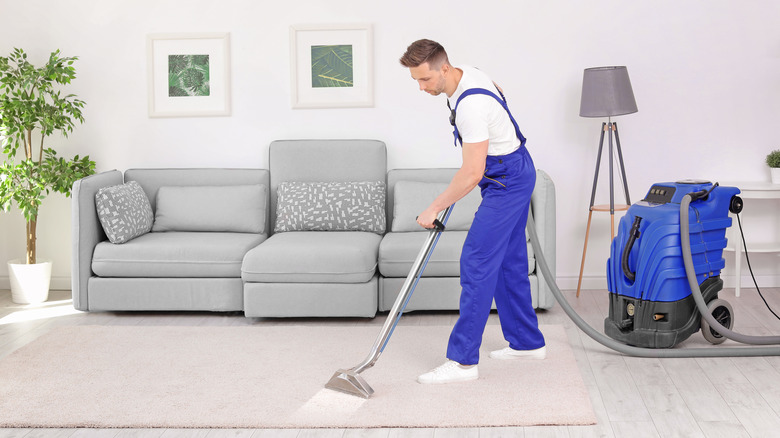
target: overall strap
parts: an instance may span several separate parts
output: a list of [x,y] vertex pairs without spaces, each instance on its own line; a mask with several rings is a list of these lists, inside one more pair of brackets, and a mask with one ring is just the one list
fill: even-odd
[[480,88],[472,88],[464,91],[460,96],[456,102],[455,109],[452,109],[448,99],[447,101],[447,105],[451,112],[450,117],[450,122],[454,129],[453,133],[455,140],[455,146],[457,147],[459,140],[462,146],[462,140],[455,122],[457,108],[460,102],[466,97],[476,94],[481,94],[491,96],[499,102],[505,110],[514,126],[517,138],[521,141],[521,147],[525,146],[526,139],[522,134],[517,123],[509,110],[506,100],[502,92],[499,89],[500,98],[494,93],[486,89]]

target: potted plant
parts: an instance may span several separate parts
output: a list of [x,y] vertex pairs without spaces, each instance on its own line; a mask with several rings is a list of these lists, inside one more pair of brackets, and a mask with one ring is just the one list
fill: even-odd
[[[69,161],[57,156],[55,150],[45,146],[45,138],[57,132],[66,137],[72,130],[76,121],[83,123],[82,109],[85,103],[71,94],[62,95],[56,86],[68,84],[75,78],[75,70],[72,66],[77,57],[61,57],[59,49],[49,55],[48,63],[38,69],[27,60],[27,55],[22,49],[14,49],[9,57],[0,57],[0,142],[5,156],[0,168],[0,207],[7,212],[15,203],[26,219],[26,260],[13,260],[8,262],[13,301],[19,303],[41,302],[47,300],[51,270],[51,262],[39,262],[36,251],[36,233],[38,210],[43,200],[52,190],[69,196],[72,185],[76,180],[94,173],[95,163],[87,156],[80,159],[78,155]],[[16,157],[21,149],[24,153]]]
[[769,153],[766,158],[766,162],[770,169],[771,175],[771,179],[772,183],[776,184],[780,184],[780,148],[779,150],[775,150]]

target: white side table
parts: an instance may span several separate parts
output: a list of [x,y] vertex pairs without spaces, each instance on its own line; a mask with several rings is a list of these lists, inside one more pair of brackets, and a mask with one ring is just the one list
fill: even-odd
[[[741,192],[738,196],[744,199],[769,200],[780,200],[780,184],[774,184],[766,182],[723,182],[719,185],[726,186],[731,186],[739,188]],[[741,281],[741,264],[743,249],[743,243],[736,217],[732,226],[732,237],[733,244],[727,246],[726,251],[735,251],[735,269],[736,279],[735,296],[740,297]],[[748,248],[751,253],[771,253],[780,252],[780,242],[771,242],[769,243],[751,243]]]

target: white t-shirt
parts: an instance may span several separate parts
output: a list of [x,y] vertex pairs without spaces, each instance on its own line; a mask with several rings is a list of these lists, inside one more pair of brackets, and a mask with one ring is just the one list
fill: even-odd
[[[513,125],[506,111],[500,103],[490,95],[476,94],[464,98],[457,107],[456,122],[459,132],[464,143],[476,143],[489,140],[488,155],[495,156],[508,154],[518,149],[521,143],[517,136]],[[458,99],[465,90],[473,88],[483,88],[495,93],[500,99],[500,95],[492,80],[485,74],[476,68],[468,66],[460,66],[463,75],[454,94],[448,99],[453,110]]]

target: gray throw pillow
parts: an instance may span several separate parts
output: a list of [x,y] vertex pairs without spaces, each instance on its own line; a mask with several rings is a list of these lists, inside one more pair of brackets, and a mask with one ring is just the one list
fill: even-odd
[[101,188],[96,194],[96,205],[98,216],[106,235],[111,243],[118,244],[125,243],[137,237],[147,233],[151,230],[154,218],[149,200],[141,186],[135,180],[124,184]]
[[[392,226],[392,232],[425,231],[416,221],[416,217],[422,212],[448,187],[448,183],[419,182],[415,181],[398,181],[394,187],[394,200]],[[479,188],[476,188],[456,203],[446,224],[446,230],[455,231],[466,231],[470,228],[475,214],[482,200]]]
[[382,234],[386,231],[385,204],[385,182],[284,182],[278,186],[278,197],[276,215],[275,232],[298,231],[364,231]]
[[229,232],[261,234],[265,232],[267,197],[267,185],[251,185],[219,186],[161,186],[157,194],[154,226],[151,231]]

